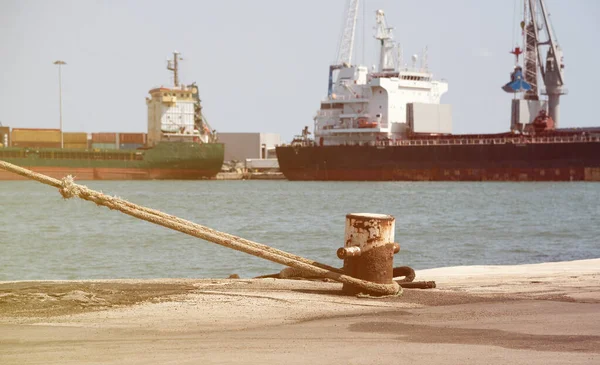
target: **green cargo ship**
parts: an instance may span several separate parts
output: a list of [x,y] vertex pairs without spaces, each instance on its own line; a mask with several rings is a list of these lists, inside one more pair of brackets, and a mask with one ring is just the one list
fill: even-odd
[[[173,60],[166,67],[174,73],[175,86],[171,87],[161,87],[150,90],[150,97],[145,99],[148,109],[148,133],[125,133],[119,142],[119,133],[93,133],[89,140],[86,133],[64,133],[59,130],[27,129],[16,129],[0,128],[0,159],[56,178],[72,175],[79,180],[137,180],[160,179],[213,179],[222,168],[224,157],[224,144],[216,142],[216,133],[212,131],[202,113],[198,88],[194,85],[180,85],[178,78],[178,55],[175,51]],[[0,170],[0,180],[11,180],[24,179],[20,176]],[[133,140],[124,140],[128,136]]]
[[[16,147],[0,148],[0,159],[13,164],[24,167],[43,174],[57,178],[61,178],[67,175],[73,175],[78,180],[136,180],[159,179],[204,179],[214,177],[220,170],[223,163],[224,151],[224,145],[219,143],[167,142],[161,142],[150,148],[143,148],[135,150],[93,150],[46,148],[24,148]],[[0,180],[25,179],[20,176],[0,169]]]

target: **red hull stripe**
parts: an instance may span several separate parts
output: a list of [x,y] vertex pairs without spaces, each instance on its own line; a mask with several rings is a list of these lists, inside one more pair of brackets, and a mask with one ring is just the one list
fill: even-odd
[[[73,175],[78,180],[142,180],[165,179],[194,179],[213,178],[219,172],[211,170],[173,169],[143,169],[121,168],[75,168],[53,167],[28,167],[28,169],[55,178],[60,179],[68,175]],[[26,178],[8,171],[0,170],[0,180],[26,180]]]

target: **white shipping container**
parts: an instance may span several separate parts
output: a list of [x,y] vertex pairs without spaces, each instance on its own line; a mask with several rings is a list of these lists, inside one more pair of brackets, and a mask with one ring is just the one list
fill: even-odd
[[448,134],[452,134],[452,122],[451,105],[447,104],[436,104],[414,103],[409,103],[407,106],[407,117],[409,125],[414,133]]

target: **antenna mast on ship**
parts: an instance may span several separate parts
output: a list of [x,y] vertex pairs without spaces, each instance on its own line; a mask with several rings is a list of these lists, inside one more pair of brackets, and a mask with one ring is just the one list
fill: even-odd
[[178,63],[179,60],[183,59],[179,57],[180,53],[174,50],[173,55],[173,60],[168,60],[167,65],[167,69],[173,71],[174,79],[174,86],[177,87],[179,86]]

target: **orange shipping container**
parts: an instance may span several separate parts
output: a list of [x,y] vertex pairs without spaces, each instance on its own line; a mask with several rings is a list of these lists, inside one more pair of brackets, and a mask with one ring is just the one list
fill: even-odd
[[116,133],[92,133],[92,143],[116,143]]
[[145,137],[144,133],[120,133],[119,136],[119,143],[122,144],[144,144],[145,142]]
[[11,140],[14,142],[29,142],[60,143],[61,139],[61,131],[58,129],[33,129],[13,128],[11,135]]

